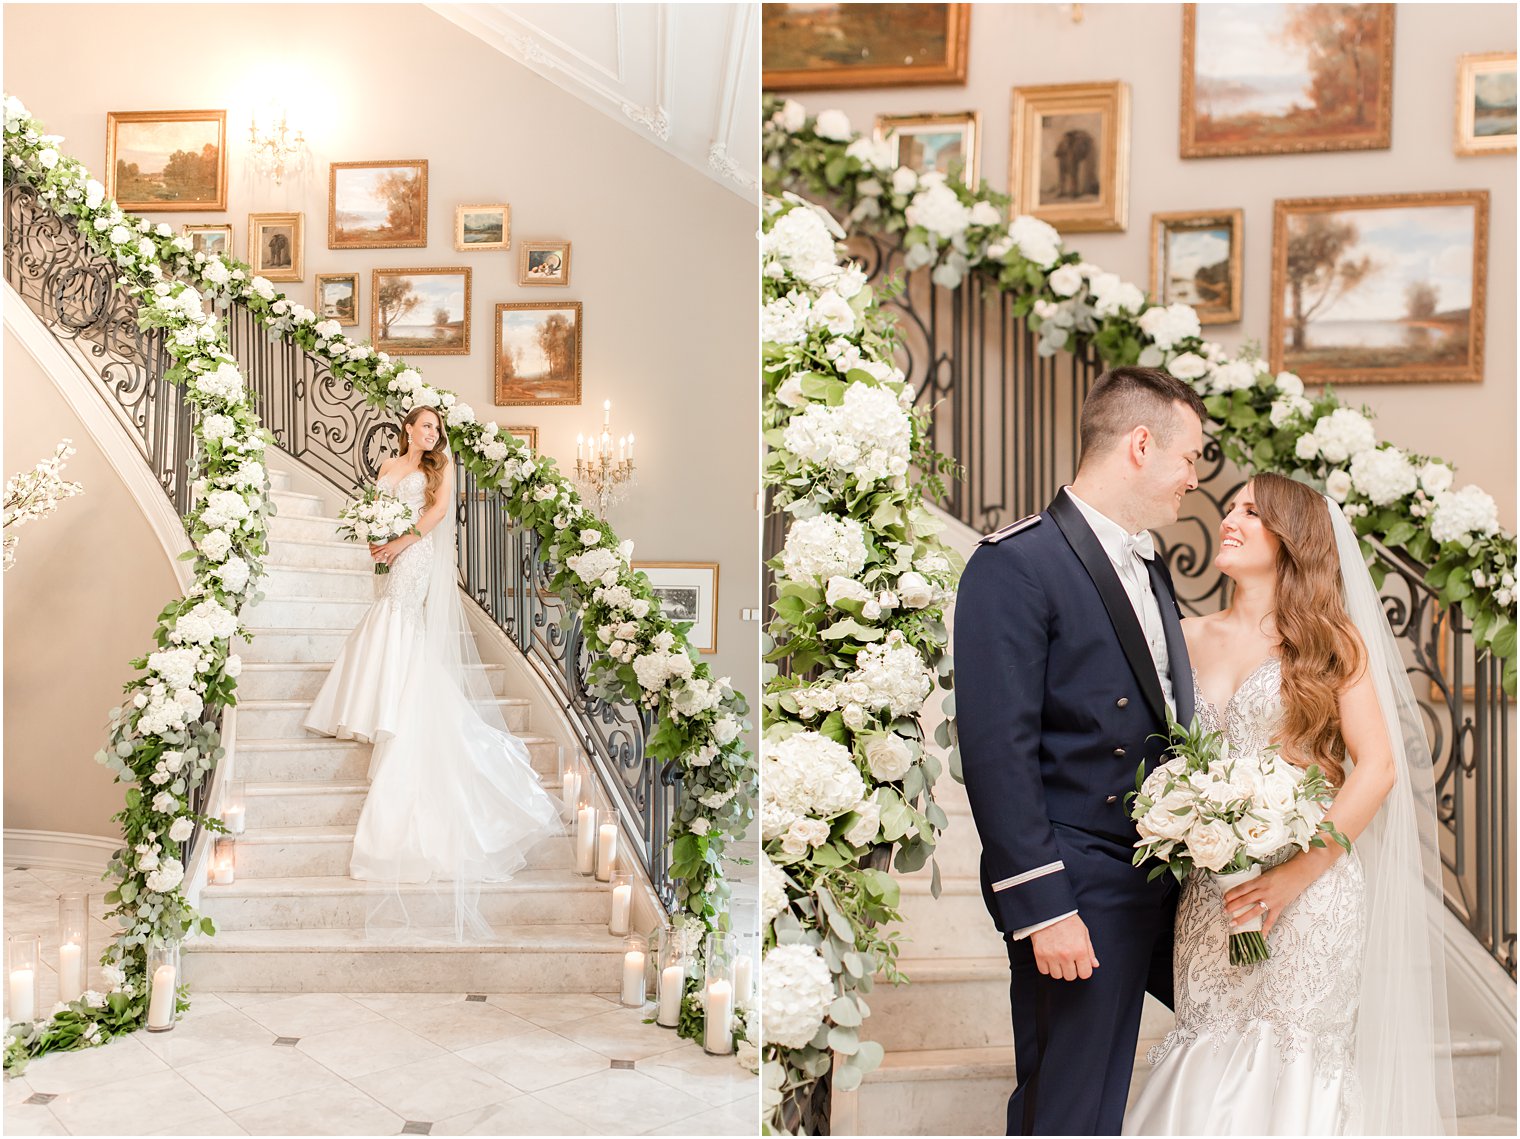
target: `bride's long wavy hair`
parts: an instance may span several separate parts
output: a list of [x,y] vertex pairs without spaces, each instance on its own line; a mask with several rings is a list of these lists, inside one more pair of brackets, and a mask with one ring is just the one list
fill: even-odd
[[409,448],[405,427],[414,424],[425,414],[432,414],[438,422],[439,436],[433,448],[423,452],[420,457],[420,465],[425,478],[424,512],[432,508],[442,485],[447,461],[444,450],[446,438],[442,416],[432,407],[418,406],[408,413],[403,420],[400,456],[407,456]]
[[1320,766],[1331,783],[1338,786],[1344,781],[1345,747],[1340,726],[1339,695],[1363,670],[1367,654],[1346,611],[1334,531],[1323,497],[1305,485],[1275,473],[1260,473],[1251,480],[1256,509],[1263,526],[1279,540],[1274,614],[1281,645],[1283,722],[1279,733],[1285,751]]

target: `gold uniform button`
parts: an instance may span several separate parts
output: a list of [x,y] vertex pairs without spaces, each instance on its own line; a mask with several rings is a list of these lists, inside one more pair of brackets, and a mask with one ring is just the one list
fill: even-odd
[[1116,795],[1111,795],[1106,798],[1105,803],[1111,804],[1117,802],[1118,796]]
[[1128,698],[1121,697],[1117,700],[1116,705],[1119,708],[1125,708],[1129,702]]
[[1125,756],[1126,752],[1124,748],[1120,747],[1113,750],[1113,756],[1121,758]]

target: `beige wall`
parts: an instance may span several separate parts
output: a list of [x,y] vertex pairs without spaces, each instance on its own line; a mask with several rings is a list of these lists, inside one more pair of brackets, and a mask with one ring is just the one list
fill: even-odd
[[64,466],[64,477],[83,484],[83,495],[63,501],[52,516],[20,528],[16,564],[4,577],[4,821],[6,827],[115,837],[117,829],[110,816],[121,808],[121,790],[93,755],[107,742],[108,710],[122,701],[122,686],[136,674],[127,663],[151,649],[156,615],[179,591],[170,561],[126,487],[76,415],[20,341],[7,329],[4,342],[4,467],[7,476],[31,467],[66,437],[79,452]]
[[[641,467],[633,496],[608,516],[621,536],[636,540],[636,560],[721,562],[717,670],[754,700],[758,689],[757,625],[740,620],[741,609],[758,605],[756,340],[755,207],[420,5],[6,5],[4,86],[65,141],[63,150],[101,171],[107,110],[227,107],[231,208],[223,215],[154,215],[168,221],[232,222],[237,256],[246,256],[248,212],[304,210],[306,281],[278,286],[310,306],[317,272],[361,273],[360,325],[348,334],[368,339],[372,268],[468,265],[473,270],[470,356],[416,357],[424,376],[461,394],[482,419],[540,427],[540,450],[572,468],[576,433],[600,426],[602,400],[613,400],[615,433],[636,433]],[[584,403],[576,408],[493,408],[493,321],[496,302],[575,299],[584,304]],[[331,252],[326,246],[328,162],[393,158],[429,159],[428,248]],[[253,178],[245,161],[249,114],[271,96],[283,99],[312,144],[307,173],[281,188]],[[455,205],[502,201],[512,204],[512,251],[463,253],[452,248]],[[525,237],[572,240],[571,284],[565,289],[518,287],[516,243]]]
[[1104,267],[1148,289],[1150,216],[1155,212],[1238,207],[1244,209],[1244,313],[1239,324],[1206,326],[1207,335],[1233,347],[1252,339],[1265,346],[1268,329],[1272,203],[1281,198],[1483,188],[1491,193],[1485,374],[1482,384],[1357,385],[1340,388],[1344,400],[1371,405],[1382,437],[1411,449],[1443,456],[1457,464],[1459,480],[1477,482],[1497,498],[1505,527],[1515,528],[1516,313],[1516,164],[1514,156],[1456,157],[1452,146],[1457,57],[1466,53],[1516,50],[1515,6],[1446,3],[1396,6],[1392,148],[1384,151],[1183,160],[1178,156],[1182,5],[1082,4],[1082,23],[1073,23],[1070,5],[974,5],[967,85],[793,93],[812,113],[832,106],[844,110],[857,130],[870,130],[878,113],[980,110],[982,123],[981,172],[993,189],[1008,190],[1010,92],[1014,86],[1123,79],[1131,92],[1131,167],[1129,224],[1126,233],[1070,235],[1068,245]]

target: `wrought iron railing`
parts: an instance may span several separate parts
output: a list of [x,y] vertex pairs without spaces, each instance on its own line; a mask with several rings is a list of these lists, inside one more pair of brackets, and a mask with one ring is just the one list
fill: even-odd
[[[850,247],[876,285],[896,277],[904,286],[887,304],[897,316],[903,366],[922,406],[933,407],[933,445],[963,463],[966,478],[951,485],[940,507],[976,531],[987,532],[1043,508],[1076,467],[1079,407],[1103,366],[1090,342],[1046,358],[1035,352],[1037,337],[1001,292],[972,277],[955,290],[933,286],[927,269],[904,273],[901,248],[888,238],[859,234]],[[1503,693],[1500,662],[1486,652],[1474,658],[1470,625],[1459,610],[1442,610],[1419,565],[1376,545],[1374,552],[1389,571],[1382,589],[1384,608],[1401,646],[1424,718],[1435,765],[1447,905],[1512,977],[1516,976],[1514,723],[1512,701]],[[1216,610],[1224,603],[1226,579],[1213,568],[1220,519],[1245,478],[1226,458],[1216,438],[1208,437],[1198,491],[1186,498],[1188,514],[1161,534],[1161,546],[1184,606],[1194,613]]]
[[[556,697],[612,804],[618,808],[625,832],[668,913],[675,903],[666,837],[679,787],[679,768],[673,761],[657,768],[643,751],[652,725],[648,714],[633,704],[600,696],[588,682],[590,659],[578,617],[554,590],[534,532],[512,523],[502,492],[483,490],[462,463],[457,466],[460,584],[486,615],[505,633]],[[131,431],[145,460],[181,516],[188,512],[194,441],[190,406],[165,374],[170,361],[160,333],[138,328],[135,299],[115,286],[117,274],[110,260],[91,249],[72,225],[58,218],[21,182],[5,186],[5,278],[59,340],[72,344],[102,396]],[[225,313],[229,342],[264,424],[281,448],[345,496],[376,477],[381,461],[395,454],[400,436],[397,416],[370,403],[320,359],[268,332],[245,306],[234,302]],[[205,719],[213,723],[221,710],[207,708]],[[213,783],[207,778],[199,792],[204,797]]]

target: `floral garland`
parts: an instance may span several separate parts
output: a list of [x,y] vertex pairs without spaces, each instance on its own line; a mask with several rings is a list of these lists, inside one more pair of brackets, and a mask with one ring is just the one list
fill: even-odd
[[[580,617],[592,652],[589,683],[607,698],[634,700],[652,711],[656,728],[645,741],[645,756],[658,764],[677,762],[683,779],[668,835],[679,913],[672,924],[692,960],[700,962],[705,934],[728,927],[728,885],[720,872],[725,846],[753,820],[753,762],[743,740],[748,702],[696,657],[685,636],[690,625],[665,619],[647,581],[628,564],[631,547],[585,510],[574,485],[521,441],[486,423],[452,393],[426,384],[405,362],[346,339],[337,324],[286,298],[241,262],[192,252],[189,239],[124,214],[77,160],[64,157],[16,99],[5,98],[6,177],[23,179],[121,268],[123,285],[144,299],[143,326],[164,328],[176,364],[167,377],[190,382],[190,398],[203,413],[197,427],[204,458],[187,527],[198,551],[195,586],[161,615],[160,646],[187,641],[201,647],[200,656],[153,654],[135,663],[151,673],[128,686],[142,691],[113,720],[112,746],[101,755],[124,782],[170,776],[170,792],[185,799],[222,754],[209,724],[196,737],[174,726],[174,705],[201,711],[188,696],[199,692],[207,706],[233,703],[238,658],[226,656],[227,642],[240,631],[235,614],[260,596],[251,592],[262,572],[268,481],[259,458],[266,441],[215,319],[205,316],[202,300],[244,303],[265,328],[319,358],[369,402],[401,416],[419,405],[439,409],[454,452],[485,489],[502,490],[512,519],[537,533],[553,586]],[[198,823],[221,830],[217,819],[165,822],[163,793],[134,786],[120,815],[129,842],[110,867],[123,884],[106,897],[136,924],[107,958],[133,966],[121,982],[137,1002],[125,1028],[138,1026],[146,1003],[141,984],[146,933],[178,941],[197,920],[182,896],[180,847]],[[17,1058],[65,1046],[104,1042],[106,1031],[63,1045],[68,1025],[51,1030],[42,1022],[28,1028]],[[702,1034],[697,968],[688,977],[683,1036]],[[736,1037],[747,1038],[747,1018],[738,1018]],[[174,843],[172,856],[161,847],[164,834]],[[5,1066],[13,1066],[8,1036]]]
[[898,920],[899,887],[884,867],[894,848],[900,872],[923,867],[947,818],[931,795],[941,762],[925,748],[919,715],[936,682],[950,688],[945,611],[961,568],[960,557],[934,537],[940,526],[922,504],[923,490],[938,493],[942,460],[927,444],[928,412],[913,410],[913,391],[894,364],[891,326],[857,265],[840,266],[834,219],[796,198],[767,200],[762,235],[765,480],[777,509],[791,516],[783,550],[769,563],[778,575],[768,660],[786,662],[789,674],[771,677],[763,701],[761,914],[767,951],[763,963],[763,1102],[772,1131],[804,1123],[787,1107],[803,1100],[840,1054],[835,1086],[850,1091],[883,1058],[880,1044],[858,1039],[868,993],[879,970],[896,982],[896,943],[886,927]]
[[[1214,422],[1211,429],[1227,457],[1246,469],[1275,471],[1307,482],[1342,504],[1360,536],[1427,566],[1424,580],[1445,607],[1457,605],[1472,624],[1473,645],[1503,660],[1503,688],[1516,691],[1516,541],[1500,529],[1495,500],[1474,484],[1455,489],[1452,464],[1378,442],[1368,410],[1347,407],[1329,387],[1312,399],[1296,374],[1271,371],[1252,347],[1232,357],[1222,346],[1203,340],[1196,313],[1187,305],[1151,305],[1141,289],[1065,250],[1055,228],[1025,215],[1004,223],[1007,197],[987,189],[973,190],[936,172],[923,175],[893,164],[887,144],[856,135],[843,112],[828,109],[811,118],[793,99],[766,98],[764,140],[766,186],[773,192],[790,185],[833,198],[855,226],[866,222],[903,242],[907,269],[930,267],[937,286],[957,288],[969,273],[1010,295],[1014,312],[1039,332],[1039,352],[1047,356],[1087,338],[1108,366],[1131,364],[1162,368],[1196,386]],[[1380,586],[1387,567],[1374,561],[1372,571]]]

